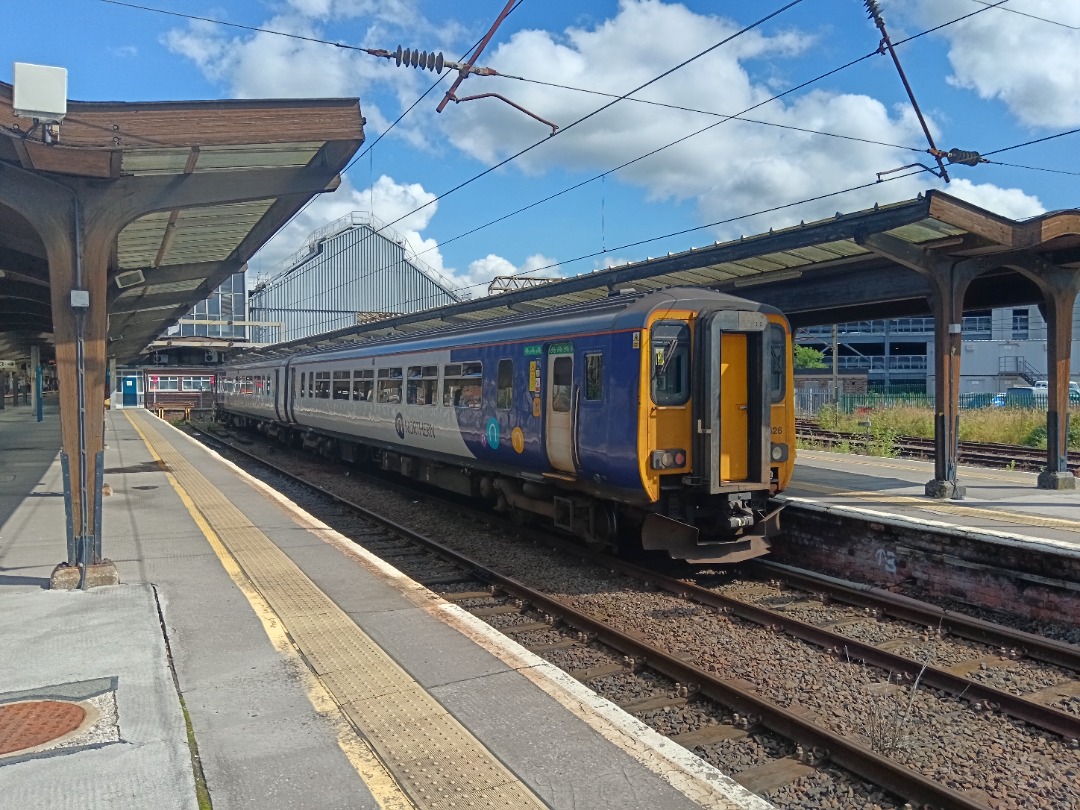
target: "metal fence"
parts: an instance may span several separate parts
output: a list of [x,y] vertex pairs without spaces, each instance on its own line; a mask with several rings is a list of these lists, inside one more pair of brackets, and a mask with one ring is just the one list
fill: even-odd
[[[835,405],[840,413],[852,414],[870,410],[898,407],[934,408],[935,398],[932,393],[887,393],[841,394],[838,401],[831,391],[810,390],[795,392],[796,418],[815,418],[823,407]],[[1021,388],[1014,388],[1003,394],[985,392],[960,394],[959,405],[962,410],[997,407],[1029,408],[1046,410],[1048,406],[1048,396],[1045,390]],[[1080,406],[1080,393],[1070,393],[1070,409]]]

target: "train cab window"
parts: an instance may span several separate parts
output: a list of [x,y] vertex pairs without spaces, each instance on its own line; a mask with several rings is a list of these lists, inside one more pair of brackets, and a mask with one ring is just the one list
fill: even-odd
[[500,409],[507,410],[511,408],[513,404],[513,361],[510,359],[501,359],[498,364],[497,373],[497,396],[496,407]]
[[677,406],[687,404],[690,396],[690,329],[685,323],[671,322],[659,322],[651,329],[651,385],[653,402],[659,406]]
[[573,369],[573,356],[559,356],[553,361],[551,395],[552,409],[557,412],[569,412],[571,408],[571,400]]
[[598,401],[602,399],[603,387],[603,355],[598,353],[586,353],[585,358],[585,401]]
[[378,403],[400,403],[402,396],[402,368],[385,368],[377,370],[378,385],[377,389]]
[[407,403],[418,405],[436,405],[436,398],[438,382],[438,366],[415,366],[408,368],[407,377]]
[[480,409],[482,405],[482,362],[467,362],[465,363],[449,364],[444,367],[443,405],[464,408]]
[[334,371],[332,374],[332,398],[336,400],[348,400],[350,396],[351,371]]
[[352,387],[352,399],[355,401],[371,401],[374,387],[374,373],[373,369],[362,369],[354,372]]
[[769,376],[768,381],[770,402],[774,404],[782,402],[786,394],[787,348],[786,332],[779,324],[770,324],[768,329],[769,343]]
[[330,372],[315,372],[314,375],[315,390],[314,394],[316,398],[320,398],[329,399],[331,387]]

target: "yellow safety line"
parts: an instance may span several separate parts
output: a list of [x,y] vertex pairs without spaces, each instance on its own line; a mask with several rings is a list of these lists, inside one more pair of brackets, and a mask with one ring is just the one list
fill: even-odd
[[164,462],[147,436],[125,410],[125,415],[146,446],[154,460],[160,464],[170,484],[211,546],[227,573],[246,598],[257,616],[275,649],[296,665],[290,669],[301,674],[307,695],[315,711],[333,724],[339,746],[380,807],[386,810],[414,810],[414,805],[379,758],[346,717],[341,708],[318,677],[310,670],[286,632],[283,622],[246,575],[175,476],[165,468]]
[[859,490],[845,490],[841,488],[797,482],[793,482],[788,490],[803,490],[842,497],[850,497],[885,503],[912,505],[924,511],[942,514],[952,514],[970,517],[980,517],[991,520],[1043,528],[1053,528],[1080,533],[1080,521],[1064,519],[1041,517],[1023,513],[987,508],[948,504],[910,496],[896,495],[884,495],[878,492]]

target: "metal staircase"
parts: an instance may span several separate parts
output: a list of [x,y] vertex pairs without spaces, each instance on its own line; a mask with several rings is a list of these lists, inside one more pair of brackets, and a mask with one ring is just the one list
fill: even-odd
[[1000,356],[999,361],[999,375],[1011,375],[1020,377],[1030,385],[1034,385],[1037,380],[1046,379],[1046,374],[1035,368],[1022,356]]

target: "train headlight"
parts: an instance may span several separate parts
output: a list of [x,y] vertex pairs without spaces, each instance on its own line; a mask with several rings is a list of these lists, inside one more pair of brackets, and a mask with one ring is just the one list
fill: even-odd
[[681,468],[685,466],[687,458],[685,450],[678,449],[652,451],[650,458],[651,467],[656,470],[676,468]]
[[788,458],[788,446],[785,444],[771,444],[771,451],[770,455],[772,460],[778,462],[786,461]]

